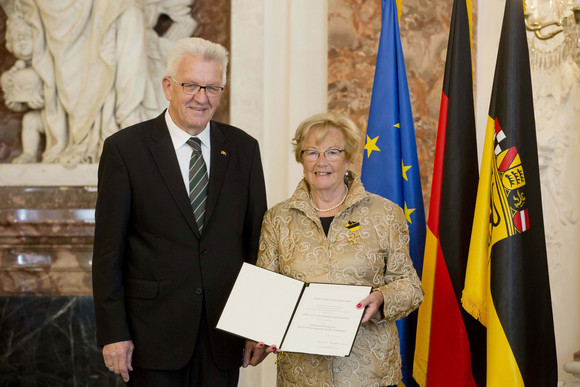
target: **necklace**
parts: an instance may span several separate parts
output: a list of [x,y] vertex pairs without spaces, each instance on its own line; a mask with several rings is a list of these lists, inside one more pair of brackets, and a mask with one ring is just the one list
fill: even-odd
[[328,212],[337,208],[341,206],[344,202],[347,196],[348,192],[348,188],[346,184],[344,185],[346,190],[346,191],[344,196],[340,202],[334,206],[331,207],[327,209],[321,209],[316,206],[313,201],[311,193],[309,193],[309,196],[310,202],[313,208],[318,212]]

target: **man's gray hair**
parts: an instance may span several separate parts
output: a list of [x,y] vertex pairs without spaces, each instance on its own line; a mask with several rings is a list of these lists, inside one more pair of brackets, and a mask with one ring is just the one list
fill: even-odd
[[177,73],[177,69],[182,58],[187,55],[206,60],[220,63],[222,70],[222,86],[226,84],[227,76],[227,67],[229,58],[229,54],[226,48],[219,44],[197,37],[191,37],[179,40],[169,49],[166,68],[166,76],[175,77]]

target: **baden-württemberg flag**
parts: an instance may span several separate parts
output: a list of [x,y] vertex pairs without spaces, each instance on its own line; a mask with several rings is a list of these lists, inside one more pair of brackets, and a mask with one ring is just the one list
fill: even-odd
[[[367,138],[363,160],[361,177],[365,187],[369,191],[384,197],[399,205],[404,211],[408,223],[410,235],[410,252],[416,272],[421,273],[425,234],[425,218],[413,121],[397,16],[396,0],[382,0],[382,25],[367,131]],[[403,320],[397,321],[403,365],[403,381],[407,387],[415,384],[412,380],[412,370],[416,325],[416,311]]]
[[531,386],[548,387],[557,385],[557,364],[543,220],[529,59],[521,0],[507,0],[500,41],[486,133],[465,285],[462,301],[465,308],[487,326],[487,387]]
[[477,148],[473,100],[470,28],[471,0],[455,0],[450,28],[436,147],[426,244],[423,264],[422,283],[425,294],[424,302],[419,309],[413,376],[422,387],[452,386],[457,387],[472,387],[485,385],[485,328],[461,307],[461,293],[463,289],[477,192],[478,176]]

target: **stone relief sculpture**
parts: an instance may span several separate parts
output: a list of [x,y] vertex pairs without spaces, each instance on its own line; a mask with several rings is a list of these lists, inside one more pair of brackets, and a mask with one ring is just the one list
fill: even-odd
[[560,249],[566,245],[562,230],[568,227],[574,227],[578,224],[580,217],[576,201],[580,176],[577,172],[578,154],[580,143],[580,128],[577,124],[580,113],[580,108],[577,102],[580,96],[580,72],[577,66],[571,63],[562,63],[557,71],[551,72],[543,70],[532,71],[532,80],[537,124],[540,174],[542,181],[544,209],[551,214],[545,217],[546,232],[548,248]]
[[[167,48],[173,40],[192,35],[196,25],[191,16],[191,0],[61,0],[57,2],[37,0],[0,0],[0,4],[8,16],[9,23],[19,23],[19,29],[29,26],[28,34],[18,33],[14,39],[29,38],[29,55],[22,58],[8,37],[11,28],[7,28],[7,47],[20,61],[2,75],[2,87],[6,97],[6,104],[11,109],[32,109],[26,113],[22,123],[23,154],[12,162],[21,163],[41,162],[74,165],[81,163],[96,163],[100,155],[103,140],[109,135],[127,126],[158,115],[166,106],[161,86]],[[161,13],[168,16],[174,22],[162,37],[153,30]],[[24,101],[16,101],[12,95],[19,89],[18,82],[23,82],[37,93]],[[45,136],[45,149],[39,149],[41,133]],[[42,151],[41,159],[37,160],[38,151]]]
[[45,132],[40,110],[44,107],[43,83],[37,72],[31,67],[31,63],[34,39],[32,26],[27,23],[20,12],[15,12],[7,19],[6,38],[6,48],[18,59],[14,65],[0,76],[0,82],[4,95],[5,104],[9,109],[20,112],[30,109],[22,117],[22,135],[23,153],[12,162],[16,163],[30,163],[36,161],[36,155],[39,151],[41,134]]

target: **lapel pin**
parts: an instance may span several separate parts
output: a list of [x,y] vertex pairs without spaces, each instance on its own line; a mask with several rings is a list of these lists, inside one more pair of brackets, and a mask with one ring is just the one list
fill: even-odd
[[221,151],[220,153],[225,156],[227,156],[227,155],[226,151],[222,150]]
[[360,223],[358,222],[348,221],[346,228],[350,230],[348,231],[354,232],[360,229]]

